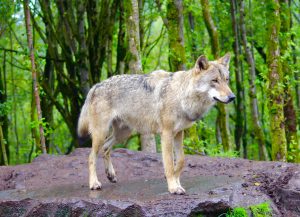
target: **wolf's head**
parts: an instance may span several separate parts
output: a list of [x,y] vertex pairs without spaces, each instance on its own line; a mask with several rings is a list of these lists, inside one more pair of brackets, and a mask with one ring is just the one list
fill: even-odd
[[229,86],[229,70],[230,54],[228,53],[220,59],[214,61],[210,61],[203,55],[198,58],[195,65],[193,71],[195,90],[200,93],[207,93],[208,97],[213,101],[217,101],[223,103],[228,103],[234,100],[235,96],[231,90]]

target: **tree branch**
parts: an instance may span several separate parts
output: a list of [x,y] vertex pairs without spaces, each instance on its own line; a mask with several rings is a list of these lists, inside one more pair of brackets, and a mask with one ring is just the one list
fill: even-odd
[[[11,52],[24,55],[28,56],[29,54],[23,51],[13,50],[15,49],[10,49],[2,47],[0,47],[0,50],[7,51],[7,52]],[[47,58],[54,61],[60,62],[64,62],[67,60],[62,59],[50,58],[45,56],[37,55],[38,58],[43,59],[47,59]]]

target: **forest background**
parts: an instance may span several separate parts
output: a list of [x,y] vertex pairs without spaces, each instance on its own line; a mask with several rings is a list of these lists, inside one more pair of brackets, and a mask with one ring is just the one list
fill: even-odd
[[[67,154],[80,145],[76,132],[78,117],[88,91],[92,85],[111,76],[119,74],[147,73],[159,69],[174,71],[192,68],[199,55],[204,54],[212,61],[230,51],[232,58],[230,67],[231,75],[230,85],[237,97],[235,101],[229,105],[218,104],[201,120],[185,131],[184,147],[186,153],[200,155],[238,157],[259,160],[273,160],[295,162],[300,162],[299,133],[299,125],[300,91],[299,87],[300,21],[300,1],[294,0],[162,0],[30,0],[0,0],[0,140],[1,144],[0,165],[31,162],[36,156],[44,152],[51,154]],[[152,137],[148,138],[134,134],[125,142],[116,146],[139,150],[147,150],[153,143]],[[155,136],[157,150],[150,147],[150,151],[160,151],[160,137]]]

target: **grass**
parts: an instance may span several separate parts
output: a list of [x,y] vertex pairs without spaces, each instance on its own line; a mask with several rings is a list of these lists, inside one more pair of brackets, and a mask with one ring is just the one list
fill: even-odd
[[265,202],[266,203],[262,203],[257,205],[250,206],[250,209],[254,217],[271,217],[272,215],[272,211],[270,207],[269,203]]
[[238,207],[234,208],[231,212],[231,210],[226,213],[226,217],[248,217],[248,215],[246,209],[242,207]]
[[[219,217],[250,217],[247,211],[250,211],[251,213],[251,217],[271,217],[272,215],[272,211],[268,202],[264,202],[264,203],[259,204],[248,207],[237,207],[232,210],[230,210],[226,213],[224,213],[218,216]],[[200,214],[199,216],[201,216]]]

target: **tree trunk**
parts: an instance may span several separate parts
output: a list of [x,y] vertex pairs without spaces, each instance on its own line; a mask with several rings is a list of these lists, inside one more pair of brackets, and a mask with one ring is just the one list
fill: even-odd
[[128,49],[128,54],[127,52],[129,67],[129,73],[132,74],[139,74],[143,72],[141,61],[140,52],[140,45],[139,24],[139,14],[138,1],[136,0],[126,0],[124,3],[125,8],[127,33]]
[[76,57],[77,62],[76,62],[79,73],[80,79],[80,86],[81,92],[84,97],[87,96],[88,92],[90,88],[89,80],[88,59],[88,51],[85,34],[86,36],[85,23],[84,17],[85,9],[85,5],[83,1],[78,1],[77,6],[77,11],[76,9],[77,15],[77,34],[78,40],[77,38],[78,44],[78,48],[77,59]]
[[229,151],[232,145],[231,144],[229,127],[228,114],[227,110],[224,104],[219,103],[217,104],[218,110],[218,114],[217,121],[218,119],[219,128],[221,135],[222,143],[224,152],[225,152]]
[[41,141],[41,148],[43,153],[46,154],[47,152],[45,142],[44,131],[42,123],[42,114],[40,102],[39,91],[39,87],[36,69],[35,63],[34,50],[32,38],[32,31],[31,27],[30,16],[29,5],[28,0],[24,0],[24,9],[26,28],[28,45],[30,54],[31,67],[33,84],[35,98],[39,124],[39,129]]
[[[19,148],[20,144],[18,130],[17,111],[17,106],[18,108],[16,97],[16,90],[15,79],[14,68],[12,64],[10,66],[10,71],[12,83],[12,101],[13,125],[13,129],[16,141],[16,146],[15,144],[16,150],[16,161],[17,165],[20,161],[19,154]],[[13,49],[13,41],[12,34],[10,31],[10,48]],[[10,52],[10,58],[11,64],[13,61],[13,52]],[[6,57],[4,57],[4,64],[5,66],[6,58]],[[4,129],[4,133],[6,131],[5,127]],[[4,134],[5,136],[5,133]]]
[[290,33],[291,23],[290,14],[291,14],[290,10],[289,1],[287,0],[280,0],[280,17],[281,21],[280,36],[280,54],[284,58],[282,62],[282,72],[285,79],[284,92],[285,92],[284,103],[285,127],[286,137],[287,141],[288,155],[288,160],[291,162],[300,162],[300,149],[297,134],[297,118],[293,102],[292,88],[291,80],[294,76],[294,70],[289,66],[293,64],[292,59],[290,52],[289,40],[291,41]]
[[184,44],[183,27],[183,9],[182,0],[168,0],[167,3],[167,27],[169,39],[169,59],[170,71],[186,70],[185,69],[185,64],[186,60]]
[[[48,86],[51,93],[53,96],[54,84],[54,69],[53,64],[50,58],[49,49],[47,49],[46,54],[46,61],[42,78],[41,85],[43,87]],[[41,98],[41,108],[43,112],[45,121],[45,123],[47,123],[49,127],[53,126],[53,103],[49,99],[47,95],[42,95]],[[48,153],[51,153],[51,136],[52,135],[49,134],[45,135],[45,137],[46,147],[48,151]],[[35,129],[32,129],[32,135],[35,139],[36,137],[36,131],[34,134]],[[34,118],[31,120],[34,121]],[[36,143],[37,145],[40,143]],[[32,112],[34,111],[33,109]]]
[[139,27],[140,43],[140,48],[141,52],[143,50],[144,34],[144,22],[145,24],[144,20],[145,20],[143,12],[144,10],[144,4],[145,0],[138,0],[139,14]]
[[[208,0],[201,0],[202,10],[203,15],[205,24],[207,28],[209,35],[210,35],[212,52],[214,56],[215,60],[216,59],[220,57],[219,49],[220,51],[219,44],[219,39],[217,29],[215,26],[209,10],[209,4]],[[217,104],[218,112],[217,122],[219,125],[219,127],[222,139],[222,143],[224,151],[228,151],[231,147],[230,134],[228,122],[228,116],[226,110],[226,108],[224,104],[219,103]]]
[[3,165],[8,165],[8,161],[6,149],[6,144],[5,146],[6,141],[3,134],[2,126],[2,122],[0,122],[0,141],[2,156],[1,156],[3,159],[3,164],[1,164],[1,165],[5,164]]
[[241,67],[239,61],[240,57],[239,44],[239,35],[238,28],[239,30],[237,16],[236,17],[237,12],[236,5],[237,7],[235,0],[231,0],[231,15],[232,27],[234,35],[234,59],[236,83],[236,92],[237,90],[236,97],[237,97],[236,102],[236,114],[235,133],[235,137],[236,151],[240,152],[240,149],[243,135],[245,134],[244,129],[244,119],[243,115],[245,111],[243,110],[245,110],[243,102],[244,90],[242,83],[242,74]]
[[113,1],[110,7],[109,14],[109,26],[108,33],[107,46],[106,51],[107,49],[107,71],[108,77],[110,77],[114,75],[113,68],[113,42],[114,26],[117,10],[117,9],[119,6],[119,1],[115,0],[113,0]]
[[[128,46],[129,44],[127,56],[130,58],[128,60],[129,64],[129,72],[133,74],[139,74],[143,73],[140,54],[140,50],[139,19],[139,12],[138,1],[136,0],[127,0],[124,2],[126,18],[127,32]],[[155,139],[154,135],[148,134],[150,135],[144,135],[142,134],[140,139],[142,143],[141,148],[142,151],[144,151],[156,153],[156,146]]]
[[[2,71],[0,67],[0,103],[1,107],[0,114],[0,123],[2,131],[1,149],[3,152],[3,154],[0,154],[0,165],[4,165],[9,162],[9,157],[8,128],[8,115],[7,117],[8,112],[6,104],[7,102],[7,90],[6,86],[7,82],[6,75],[6,70],[4,65],[3,65],[3,69]],[[4,59],[3,64],[6,64],[5,62],[6,56],[6,51],[4,51]],[[5,155],[4,153],[5,150]]]
[[250,100],[250,104],[251,110],[252,122],[254,129],[253,133],[258,143],[259,151],[259,159],[262,160],[266,160],[267,157],[266,152],[264,133],[263,132],[259,118],[258,104],[257,100],[257,96],[255,81],[256,77],[255,70],[255,61],[249,46],[248,47],[246,28],[244,18],[245,14],[244,5],[244,1],[242,0],[240,2],[240,21],[241,31],[242,41],[248,65],[249,65],[249,72],[250,94],[249,92]]
[[281,67],[280,57],[279,34],[280,29],[279,4],[278,0],[265,0],[267,11],[266,17],[268,17],[267,22],[268,33],[267,36],[267,53],[268,75],[268,104],[270,119],[270,127],[272,147],[272,156],[273,160],[286,161],[287,149],[283,108],[284,102],[283,95],[284,97],[283,79],[283,75]]
[[87,42],[89,53],[89,59],[90,71],[93,82],[94,83],[100,82],[102,67],[105,59],[108,36],[109,26],[109,21],[110,1],[108,0],[96,1],[98,0],[88,0],[86,10],[89,29],[88,27],[88,37]]
[[[100,34],[98,26],[100,25],[98,22],[98,13],[97,9],[99,9],[97,6],[97,1],[95,0],[88,0],[87,3],[86,9],[87,13],[88,29],[88,38],[87,43],[89,55],[89,66],[91,75],[92,83],[96,83],[100,81],[100,76],[99,69],[100,71],[99,60],[99,55],[94,55],[99,52],[99,45],[100,41],[99,38],[99,34]],[[106,1],[106,0],[100,2],[103,6]],[[106,7],[107,9],[107,5],[105,5]],[[100,21],[103,22],[103,20]]]
[[[40,138],[38,133],[37,128],[33,127],[31,129],[31,138],[32,146],[31,150],[29,154],[28,162],[31,162],[32,155],[35,149],[36,153],[37,151],[37,147],[41,147]],[[30,120],[33,124],[34,123],[37,121],[36,114],[35,109],[36,111],[36,106],[34,94],[34,90],[32,90],[31,105],[30,116]],[[48,151],[50,150],[48,149],[47,149]]]
[[[169,61],[170,71],[175,72],[181,70],[185,70],[186,68],[185,64],[186,60],[185,49],[184,45],[183,24],[183,9],[182,0],[167,0],[167,10],[166,19],[163,19],[165,24],[167,28],[169,41]],[[188,131],[189,136],[193,143],[197,143],[196,137],[198,139],[196,124],[194,124]],[[155,1],[160,9],[161,5],[160,1]]]
[[190,37],[191,51],[191,55],[194,61],[195,60],[197,59],[199,54],[197,54],[198,49],[197,46],[196,38],[195,25],[195,19],[193,14],[191,13],[193,12],[189,12],[188,15],[189,27],[187,28],[191,28],[189,30],[191,36]]
[[125,58],[126,54],[125,39],[124,22],[125,24],[124,9],[124,1],[120,1],[119,8],[119,28],[118,35],[117,54],[117,61],[116,65],[115,74],[124,74],[125,72]]

